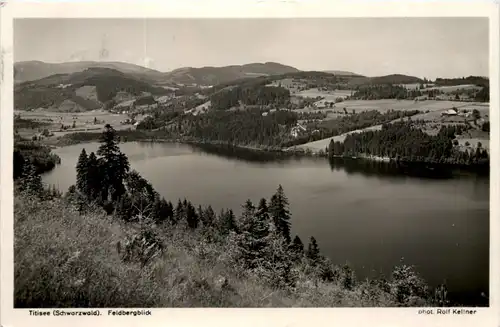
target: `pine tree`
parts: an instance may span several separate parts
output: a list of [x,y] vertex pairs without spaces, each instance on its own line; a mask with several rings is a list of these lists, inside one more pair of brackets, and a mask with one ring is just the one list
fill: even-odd
[[257,270],[264,279],[270,284],[279,288],[294,287],[297,277],[293,270],[293,258],[288,250],[288,244],[286,241],[273,225],[271,225],[269,233],[265,240],[267,245],[264,249],[264,253],[262,257],[261,264]]
[[119,140],[115,130],[108,124],[107,123],[100,139],[101,145],[96,153],[100,155],[101,167],[103,174],[102,186],[104,195],[109,194],[112,200],[118,199],[121,195],[125,193],[125,187],[123,183],[125,177],[129,170],[130,166],[127,157],[120,150],[118,146]]
[[341,282],[344,288],[351,290],[354,288],[356,281],[356,277],[354,272],[350,266],[346,263],[342,268],[341,278]]
[[283,189],[280,184],[275,194],[272,196],[271,201],[269,208],[270,215],[272,218],[275,226],[278,233],[284,237],[287,243],[290,243],[291,239],[290,234],[290,220],[291,216],[288,208],[289,204],[288,200],[284,193]]
[[304,254],[304,246],[299,236],[297,235],[296,235],[291,245],[291,249],[295,254],[300,255],[300,256]]
[[184,218],[184,208],[182,203],[180,199],[179,199],[175,209],[174,216],[174,223],[176,223],[182,221]]
[[88,157],[87,164],[87,188],[85,194],[92,199],[96,199],[101,191],[101,176],[99,168],[99,163],[97,158],[94,152],[92,151]]
[[205,219],[204,216],[205,212],[202,207],[203,206],[199,205],[196,211],[198,217],[200,222],[203,223],[204,219]]
[[317,242],[315,238],[311,236],[310,240],[306,254],[307,257],[313,265],[317,264],[319,259],[320,259],[320,253],[319,248]]
[[145,179],[137,172],[137,171],[133,170],[126,174],[125,182],[126,188],[129,194],[138,199],[141,199],[141,203],[145,206],[152,206],[155,201],[159,195],[155,190],[151,184]]
[[219,229],[221,234],[225,236],[227,236],[228,235],[230,231],[239,232],[237,225],[236,220],[234,213],[230,208],[229,210],[225,211],[222,210],[220,215],[219,218]]
[[213,225],[215,222],[216,216],[214,211],[212,207],[210,205],[204,210],[203,217],[202,215],[203,219],[202,222],[204,226],[209,227],[213,226]]
[[29,194],[37,196],[41,196],[44,190],[42,182],[41,177],[36,171],[35,166],[31,162],[27,162],[24,166],[24,170],[22,174],[22,181],[20,185],[21,190]]
[[188,227],[192,229],[196,229],[198,226],[199,219],[197,213],[196,215],[196,210],[190,201],[189,203],[188,201],[186,208],[186,221],[188,225]]
[[238,244],[242,259],[246,267],[251,269],[255,268],[262,263],[262,261],[265,255],[265,249],[267,246],[267,237],[269,233],[269,222],[266,220],[264,215],[258,215],[255,208],[250,200],[247,200],[243,207],[243,211],[241,221],[239,240]]
[[269,209],[267,205],[267,202],[265,198],[261,198],[257,210],[256,215],[260,221],[266,221],[268,226],[270,222]]
[[155,222],[155,223],[159,224],[163,223],[167,221],[171,221],[173,216],[173,211],[169,203],[163,198],[156,197],[154,202],[153,203],[152,215]]
[[87,195],[88,189],[88,164],[89,160],[86,152],[84,147],[80,153],[76,167],[77,176],[76,179],[76,186],[78,190],[79,191],[83,194]]
[[126,221],[131,221],[133,216],[134,212],[132,201],[128,195],[124,193],[117,202],[115,209],[115,214],[122,219]]
[[13,157],[13,166],[14,180],[15,180],[21,177],[23,173],[25,162],[25,160],[23,156],[19,150],[14,150]]

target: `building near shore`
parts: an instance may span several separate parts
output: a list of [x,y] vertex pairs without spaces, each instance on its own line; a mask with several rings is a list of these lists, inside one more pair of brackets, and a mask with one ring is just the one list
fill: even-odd
[[450,109],[445,112],[441,114],[444,116],[455,116],[459,113],[457,111],[453,109]]

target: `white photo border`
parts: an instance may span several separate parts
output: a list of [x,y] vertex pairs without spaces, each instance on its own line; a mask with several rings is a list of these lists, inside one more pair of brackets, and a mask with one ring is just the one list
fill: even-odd
[[[146,325],[189,326],[324,326],[339,325],[357,326],[361,325],[380,326],[500,326],[499,242],[500,218],[498,209],[499,191],[499,129],[500,125],[499,106],[499,4],[494,2],[478,1],[474,3],[462,1],[418,2],[303,0],[258,0],[250,1],[226,0],[171,0],[167,1],[91,1],[78,3],[50,1],[35,3],[9,2],[0,7],[1,81],[1,117],[0,121],[1,143],[1,173],[0,177],[1,193],[1,310],[0,317],[2,327],[40,326],[71,326],[76,327],[94,325],[141,326]],[[152,315],[144,317],[108,317],[104,308],[102,317],[33,317],[24,309],[13,309],[13,183],[12,179],[13,119],[13,19],[26,18],[175,18],[252,18],[273,17],[277,18],[306,17],[312,18],[349,17],[489,17],[490,120],[492,127],[490,135],[491,166],[490,181],[490,308],[477,308],[477,315],[418,315],[418,308],[400,309],[365,308],[261,309],[152,309]]]

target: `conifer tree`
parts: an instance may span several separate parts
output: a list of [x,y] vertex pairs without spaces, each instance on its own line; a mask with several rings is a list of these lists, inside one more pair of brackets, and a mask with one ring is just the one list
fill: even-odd
[[15,180],[23,176],[22,175],[24,170],[25,161],[26,162],[23,156],[19,150],[14,150],[13,157],[13,162],[14,160],[13,167],[14,178]]
[[182,203],[180,199],[179,199],[175,209],[174,216],[174,223],[176,223],[182,221],[184,217],[184,208]]
[[204,210],[203,217],[203,222],[202,220],[203,225],[207,227],[211,227],[214,225],[216,217],[215,213],[212,207],[210,205]]
[[270,222],[269,209],[267,205],[267,202],[265,198],[261,198],[257,210],[256,215],[260,221],[266,221],[268,226]]
[[153,186],[136,171],[133,170],[126,174],[125,183],[128,193],[138,200],[143,206],[152,206],[159,195],[154,189]]
[[296,235],[291,245],[291,248],[294,253],[298,255],[303,255],[304,251],[304,246],[299,236],[297,235]]
[[160,199],[158,195],[153,203],[153,207],[152,212],[153,218],[156,223],[159,224],[163,223],[167,221],[171,221],[173,216],[173,211],[168,202],[163,198]]
[[297,277],[292,268],[293,266],[293,259],[288,250],[288,244],[286,241],[273,225],[271,224],[269,234],[265,239],[267,245],[264,249],[263,261],[261,259],[261,265],[257,271],[273,286],[277,286],[281,288],[294,286]]
[[221,215],[219,217],[219,229],[221,234],[225,236],[227,236],[231,230],[237,233],[239,232],[237,225],[236,220],[234,213],[230,208],[229,210],[225,211],[221,211]]
[[31,162],[27,162],[24,166],[24,170],[22,175],[21,190],[27,193],[32,195],[41,196],[44,190],[40,175],[36,172],[36,168]]
[[341,277],[341,282],[344,288],[351,290],[354,288],[356,281],[356,277],[354,272],[350,266],[347,263],[342,267],[341,272],[342,270]]
[[92,199],[96,199],[101,191],[101,176],[98,164],[98,160],[94,152],[91,152],[88,157],[87,164],[87,189],[85,194]]
[[310,240],[306,254],[307,258],[310,260],[313,265],[317,264],[319,259],[320,259],[320,253],[318,245],[316,239],[313,237],[311,237]]
[[77,176],[76,179],[76,186],[78,190],[79,191],[83,194],[88,195],[88,170],[89,172],[88,162],[89,162],[87,154],[84,147],[80,153],[76,167]]
[[290,220],[291,216],[288,208],[289,204],[288,200],[284,193],[283,189],[280,184],[275,194],[272,196],[271,201],[269,208],[270,215],[273,221],[275,226],[278,233],[284,237],[287,243],[290,243],[291,239],[290,234]]
[[101,156],[100,160],[103,173],[102,185],[105,196],[107,192],[111,197],[112,200],[118,199],[121,195],[125,193],[125,187],[123,183],[125,177],[129,170],[130,166],[127,157],[120,150],[118,146],[119,140],[115,130],[108,124],[107,123],[100,139],[101,145],[96,153]]
[[243,213],[242,213],[240,230],[241,234],[239,235],[238,244],[242,259],[246,267],[252,269],[256,267],[261,263],[265,256],[265,249],[267,245],[267,237],[269,233],[269,222],[265,220],[263,215],[257,215],[255,207],[249,199],[243,206]]
[[190,201],[189,203],[188,201],[186,208],[186,220],[189,228],[194,229],[196,229],[198,226],[199,219],[196,213],[196,209],[195,208]]
[[204,219],[204,216],[205,212],[202,207],[203,206],[199,205],[196,211],[198,217],[200,222],[203,223]]
[[131,221],[134,213],[133,204],[131,199],[127,194],[123,194],[117,202],[115,209],[115,214],[122,219],[126,221]]

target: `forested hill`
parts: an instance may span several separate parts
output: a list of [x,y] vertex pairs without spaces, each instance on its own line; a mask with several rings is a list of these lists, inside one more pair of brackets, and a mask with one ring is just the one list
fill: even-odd
[[462,151],[458,149],[458,141],[454,139],[471,127],[460,124],[442,127],[436,136],[430,135],[424,132],[418,127],[421,122],[408,120],[389,124],[383,124],[382,130],[364,132],[347,135],[343,142],[338,142],[331,141],[327,150],[330,157],[338,156],[351,157],[371,157],[388,158],[401,162],[415,162],[435,164],[456,164],[466,166],[473,166],[484,172],[489,172],[489,153],[479,144],[475,151]]
[[242,65],[233,65],[217,67],[202,67],[198,68],[190,67],[179,68],[169,72],[163,72],[133,64],[122,62],[104,62],[90,61],[55,63],[47,63],[39,61],[24,61],[14,63],[14,79],[16,83],[31,81],[42,79],[52,75],[65,74],[71,74],[93,68],[108,68],[122,72],[142,81],[154,84],[156,83],[163,84],[168,83],[185,84],[212,85],[248,77],[266,76],[277,75],[292,72],[298,72],[299,70],[293,67],[273,62],[257,63],[253,63]]
[[14,79],[16,83],[20,83],[28,81],[33,81],[45,78],[52,75],[65,74],[71,74],[83,71],[90,68],[107,68],[119,71],[123,73],[128,74],[133,77],[148,82],[162,82],[164,79],[164,73],[137,65],[123,62],[108,62],[86,61],[75,62],[55,63],[48,63],[40,61],[23,61],[14,63]]
[[455,78],[436,78],[435,84],[439,86],[447,86],[468,85],[476,85],[478,86],[489,87],[489,79],[485,77],[477,76],[467,76],[469,77]]
[[293,67],[271,62],[264,63],[254,63],[243,65],[237,65],[218,67],[208,67],[194,68],[192,67],[180,68],[170,72],[166,73],[166,79],[179,84],[215,85],[237,80],[243,78],[249,78],[261,76],[281,75],[287,73],[298,72],[299,70]]
[[50,108],[56,110],[64,102],[70,101],[75,103],[84,110],[91,110],[103,107],[109,102],[120,92],[125,92],[132,95],[138,96],[145,92],[157,95],[168,94],[170,91],[161,87],[157,87],[136,78],[132,75],[108,68],[89,68],[81,72],[77,72],[70,74],[62,74],[52,75],[39,80],[26,82],[16,85],[14,89],[14,102],[16,110],[29,110],[41,108]]

